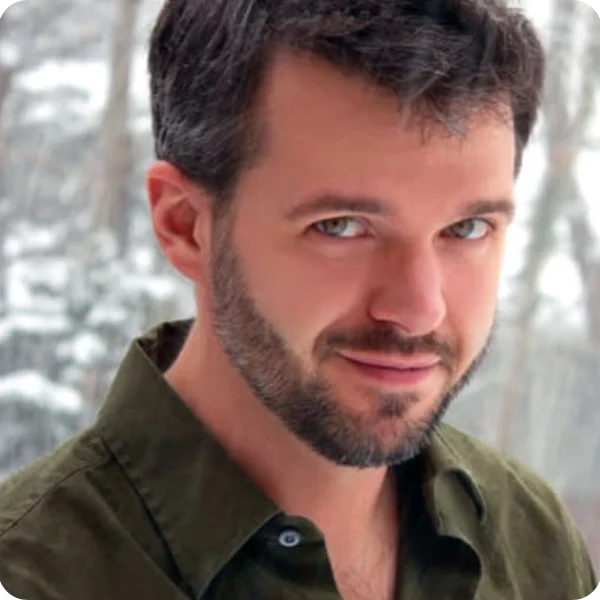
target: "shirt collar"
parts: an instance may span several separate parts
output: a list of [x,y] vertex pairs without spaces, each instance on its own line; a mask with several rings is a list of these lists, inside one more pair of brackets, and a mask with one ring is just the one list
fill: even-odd
[[190,322],[166,325],[132,344],[117,374],[107,400],[99,414],[96,427],[144,501],[157,527],[165,539],[183,576],[190,584],[196,598],[201,598],[214,577],[238,549],[280,511],[251,481],[215,441],[168,384],[160,372],[172,356],[172,350],[164,346],[160,340],[170,338],[175,332],[184,337]]
[[[190,320],[162,324],[132,343],[118,371],[106,402],[99,414],[96,427],[144,501],[157,527],[166,541],[183,576],[190,584],[195,598],[201,597],[217,574],[241,547],[281,511],[230,458],[176,394],[162,374],[174,359],[185,339],[191,324]],[[421,455],[424,464],[423,489],[426,507],[440,535],[451,535],[465,541],[477,552],[481,533],[477,527],[485,519],[486,505],[481,487],[467,461],[452,445],[453,428],[442,424],[436,430],[429,445]]]
[[466,437],[448,424],[440,424],[437,429],[429,445],[423,453],[425,467],[423,490],[427,511],[433,520],[438,534],[455,537],[464,541],[481,557],[484,553],[483,548],[485,544],[483,527],[488,513],[483,484],[476,462],[476,457],[470,456],[463,442]]

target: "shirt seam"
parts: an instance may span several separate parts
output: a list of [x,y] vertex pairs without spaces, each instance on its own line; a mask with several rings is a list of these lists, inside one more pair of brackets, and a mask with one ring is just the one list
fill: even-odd
[[0,532],[0,539],[4,538],[28,516],[32,512],[37,508],[40,503],[68,480],[74,478],[82,472],[101,468],[107,465],[113,460],[111,456],[109,456],[97,463],[84,465],[69,473],[57,481],[37,497],[32,503],[23,513],[15,518],[4,530]]

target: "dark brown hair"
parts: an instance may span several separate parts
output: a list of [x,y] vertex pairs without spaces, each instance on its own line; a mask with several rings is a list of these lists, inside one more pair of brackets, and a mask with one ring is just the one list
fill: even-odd
[[280,47],[322,57],[338,69],[355,74],[397,96],[401,105],[417,107],[424,121],[440,123],[453,130],[477,111],[499,108],[509,99],[517,142],[517,173],[520,166],[522,152],[530,137],[539,108],[544,72],[544,51],[531,22],[516,8],[510,8],[505,0],[166,0],[152,34],[149,56],[152,113],[156,156],[172,163],[219,201],[214,210],[221,211],[233,197],[241,173],[255,160],[259,152],[262,129],[255,105],[269,61]]

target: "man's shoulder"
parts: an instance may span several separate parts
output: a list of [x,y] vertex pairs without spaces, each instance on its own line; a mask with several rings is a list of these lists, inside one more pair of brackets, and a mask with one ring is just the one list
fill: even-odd
[[16,526],[24,519],[35,519],[41,516],[36,509],[58,491],[73,485],[80,478],[110,461],[110,456],[101,440],[89,429],[75,436],[51,452],[12,475],[0,485],[0,541],[10,529]]
[[486,555],[498,558],[504,553],[518,557],[520,568],[532,573],[548,569],[550,561],[561,578],[555,585],[563,586],[568,582],[572,587],[565,597],[573,597],[576,593],[588,594],[596,587],[597,579],[585,543],[572,515],[561,498],[546,479],[518,460],[447,423],[438,430],[438,442],[444,446],[447,453],[454,453],[454,463],[459,465],[478,488],[485,505],[485,516],[484,523]]
[[438,439],[448,452],[454,454],[454,461],[460,465],[478,487],[488,507],[492,510],[505,510],[516,504],[522,510],[528,507],[544,513],[549,518],[564,519],[566,510],[563,502],[557,493],[546,479],[524,463],[478,438],[449,424],[445,423],[438,431]]
[[[56,598],[67,600],[141,597],[146,598],[175,597],[172,585],[164,573],[170,568],[169,551],[156,531],[135,488],[100,436],[92,429],[77,436],[56,450],[14,475],[0,486],[0,580],[5,589],[15,597],[30,600],[50,600]],[[131,572],[139,573],[139,580],[131,581]]]
[[103,469],[111,460],[101,441],[89,430],[74,437],[55,450],[14,474],[0,485],[0,581],[8,593],[15,597],[30,600],[44,600],[57,597],[72,598],[63,593],[66,580],[78,571],[79,558],[87,555],[86,559],[94,560],[84,541],[90,538],[88,523],[90,519],[97,519],[99,495],[94,485]]
[[528,497],[533,501],[558,509],[563,506],[563,502],[548,480],[542,475],[515,457],[495,447],[481,439],[445,422],[439,429],[438,438],[448,452],[453,454],[457,463],[462,465],[480,487],[485,496],[492,500],[507,497],[516,498],[515,493],[521,499]]

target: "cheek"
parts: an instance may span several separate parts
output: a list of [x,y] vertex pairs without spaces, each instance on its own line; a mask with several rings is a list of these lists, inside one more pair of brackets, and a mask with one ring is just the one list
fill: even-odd
[[284,337],[290,346],[300,353],[310,352],[317,337],[324,331],[356,312],[364,286],[365,274],[368,270],[355,263],[345,262],[331,263],[318,256],[310,256],[296,252],[286,252],[282,249],[274,250],[276,246],[256,241],[244,255],[253,257],[251,261],[247,260],[243,262],[249,291],[260,313],[271,322]]
[[468,268],[455,269],[450,277],[446,277],[445,293],[449,322],[454,334],[461,345],[464,353],[469,355],[469,360],[478,353],[486,342],[493,324],[496,311],[500,266],[500,261],[486,261],[485,265],[474,265]]

